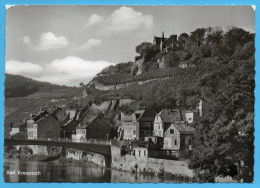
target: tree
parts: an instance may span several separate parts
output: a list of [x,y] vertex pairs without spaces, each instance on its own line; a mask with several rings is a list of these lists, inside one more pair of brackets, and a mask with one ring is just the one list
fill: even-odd
[[155,52],[154,45],[152,43],[146,42],[144,42],[142,43],[137,46],[136,47],[136,52],[142,56],[145,54],[151,54]]
[[205,29],[203,28],[199,28],[194,31],[192,33],[191,31],[190,38],[196,45],[198,47],[203,43],[205,35]]
[[234,27],[232,27],[224,36],[224,43],[226,44],[230,51],[234,52],[235,48],[238,46],[242,46],[248,42],[250,41],[254,41],[254,34],[251,33],[240,28]]
[[[254,161],[254,79],[252,78],[254,74],[254,62],[250,57],[250,59],[239,61],[236,60],[230,61],[225,65],[220,66],[217,71],[215,71],[203,78],[204,81],[201,81],[201,87],[213,88],[214,91],[210,99],[211,103],[208,110],[207,116],[202,118],[196,126],[197,133],[195,137],[196,145],[194,148],[194,154],[191,160],[190,167],[194,169],[198,182],[205,181],[211,182],[215,176],[230,176],[239,181],[252,182],[254,173],[253,169]],[[248,171],[244,171],[247,167]]]
[[83,82],[82,81],[79,85],[82,87],[84,87],[85,86]]
[[207,42],[210,43],[216,44],[220,44],[223,38],[223,31],[221,30],[217,30],[215,31],[214,31],[208,34],[207,37]]
[[185,47],[185,44],[188,39],[189,39],[189,35],[187,33],[183,33],[179,35],[181,36],[178,37],[178,42],[180,47],[183,48]]

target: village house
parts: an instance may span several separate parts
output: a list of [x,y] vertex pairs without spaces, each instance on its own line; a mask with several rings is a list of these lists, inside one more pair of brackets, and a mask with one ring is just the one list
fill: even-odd
[[77,110],[73,109],[74,110],[68,110],[66,111],[66,115],[63,121],[63,123],[61,131],[61,138],[66,138],[71,139],[72,137],[76,132],[76,127],[78,126],[80,118],[81,112],[81,110]]
[[82,122],[80,122],[76,128],[76,133],[77,134],[73,135],[73,140],[77,142],[80,142],[86,140],[86,126],[91,123],[91,122],[97,118],[97,116],[92,116],[94,117],[85,117]]
[[156,113],[155,111],[151,110],[147,110],[143,111],[136,120],[137,124],[136,128],[137,130],[137,139],[144,140],[146,136],[153,136],[153,126]]
[[129,115],[125,115],[124,113],[121,113],[121,125],[123,129],[123,140],[135,140],[137,138],[136,127],[136,122],[133,121],[133,116],[134,116],[133,114]]
[[148,158],[148,144],[138,144],[134,143],[133,146],[133,150],[132,155],[133,155],[137,158]]
[[81,140],[88,139],[108,140],[110,139],[111,120],[110,118],[106,118],[95,116],[95,117],[88,119],[85,118],[76,128],[76,138]]
[[33,119],[29,119],[27,122],[27,131],[28,139],[56,139],[60,138],[60,129],[61,127],[59,122],[56,118],[49,114],[47,114],[43,113],[45,114],[40,114]]
[[186,122],[190,124],[192,124],[194,120],[194,112],[192,111],[177,109],[164,109],[157,114],[156,114],[154,122],[153,132],[153,136],[163,137],[164,134],[167,128],[168,127],[173,123],[182,123]]
[[11,123],[11,127],[10,136],[12,137],[23,138],[23,139],[27,138],[27,125],[26,121],[22,121],[18,124],[14,125]]
[[164,135],[164,144],[163,149],[166,150],[168,156],[169,155],[177,158],[182,157],[189,157],[192,151],[192,146],[193,136],[195,133],[195,129],[189,125],[185,123],[172,123],[171,125],[166,128]]

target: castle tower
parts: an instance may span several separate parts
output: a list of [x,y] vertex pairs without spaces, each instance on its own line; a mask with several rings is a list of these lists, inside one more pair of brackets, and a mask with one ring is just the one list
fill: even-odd
[[162,32],[161,45],[161,51],[165,48],[165,44],[164,31]]

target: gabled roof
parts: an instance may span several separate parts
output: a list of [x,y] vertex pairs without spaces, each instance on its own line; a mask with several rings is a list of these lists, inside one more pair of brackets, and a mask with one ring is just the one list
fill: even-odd
[[195,129],[192,127],[186,124],[182,123],[175,123],[171,124],[181,133],[179,134],[195,134]]
[[96,116],[92,117],[94,118],[89,119],[89,123],[84,124],[86,123],[82,124],[84,125],[81,124],[77,126],[77,129],[83,129],[88,128],[92,126],[97,127],[101,127],[105,129],[109,127],[110,129],[111,119],[109,118],[104,118]]
[[133,120],[134,118],[137,119],[143,114],[145,110],[139,110],[135,111],[132,115],[133,115]]
[[160,116],[163,123],[172,123],[178,121],[184,121],[183,118],[184,117],[185,119],[185,113],[183,117],[183,115],[181,111],[182,110],[176,109],[164,109],[161,111],[156,115]]
[[171,125],[173,123],[164,123],[164,126],[163,133],[165,133]]
[[133,114],[129,115],[122,114],[121,117],[121,121],[128,122],[132,122],[133,120]]
[[84,118],[84,120],[75,128],[79,129],[83,128],[81,129],[85,128],[92,122],[97,118],[97,116],[93,116],[89,118],[88,117]]
[[48,114],[46,115],[41,117],[41,118],[34,122],[35,123],[39,123],[44,120],[48,118],[48,119],[52,119],[57,121],[59,121],[52,116],[53,115]]
[[140,116],[138,119],[138,121],[152,121],[153,122],[155,118],[156,114],[156,111],[150,110],[145,110]]
[[173,109],[164,109],[158,113],[157,116],[160,116],[162,120],[163,123],[173,123],[177,121],[178,122],[183,121],[187,121],[186,117],[186,113],[189,112],[193,112],[189,110]]
[[12,129],[13,128],[18,128],[24,126],[28,125],[27,124],[26,122],[20,122],[20,123],[13,125]]

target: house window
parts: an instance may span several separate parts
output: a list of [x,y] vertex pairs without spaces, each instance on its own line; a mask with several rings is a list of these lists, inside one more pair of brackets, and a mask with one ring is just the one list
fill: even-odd
[[139,158],[141,155],[141,150],[139,150]]
[[188,118],[189,121],[193,120],[191,119],[193,118]]
[[174,134],[174,129],[170,129],[170,134]]
[[168,142],[169,141],[165,140],[164,145],[165,148],[169,147],[168,146]]
[[158,125],[158,129],[160,129],[160,125]]
[[175,145],[177,145],[177,139],[175,139]]
[[144,149],[144,156],[146,156],[146,151]]
[[137,134],[136,133],[136,130],[133,130],[133,135]]
[[145,133],[145,131],[141,131],[141,135],[144,135]]

